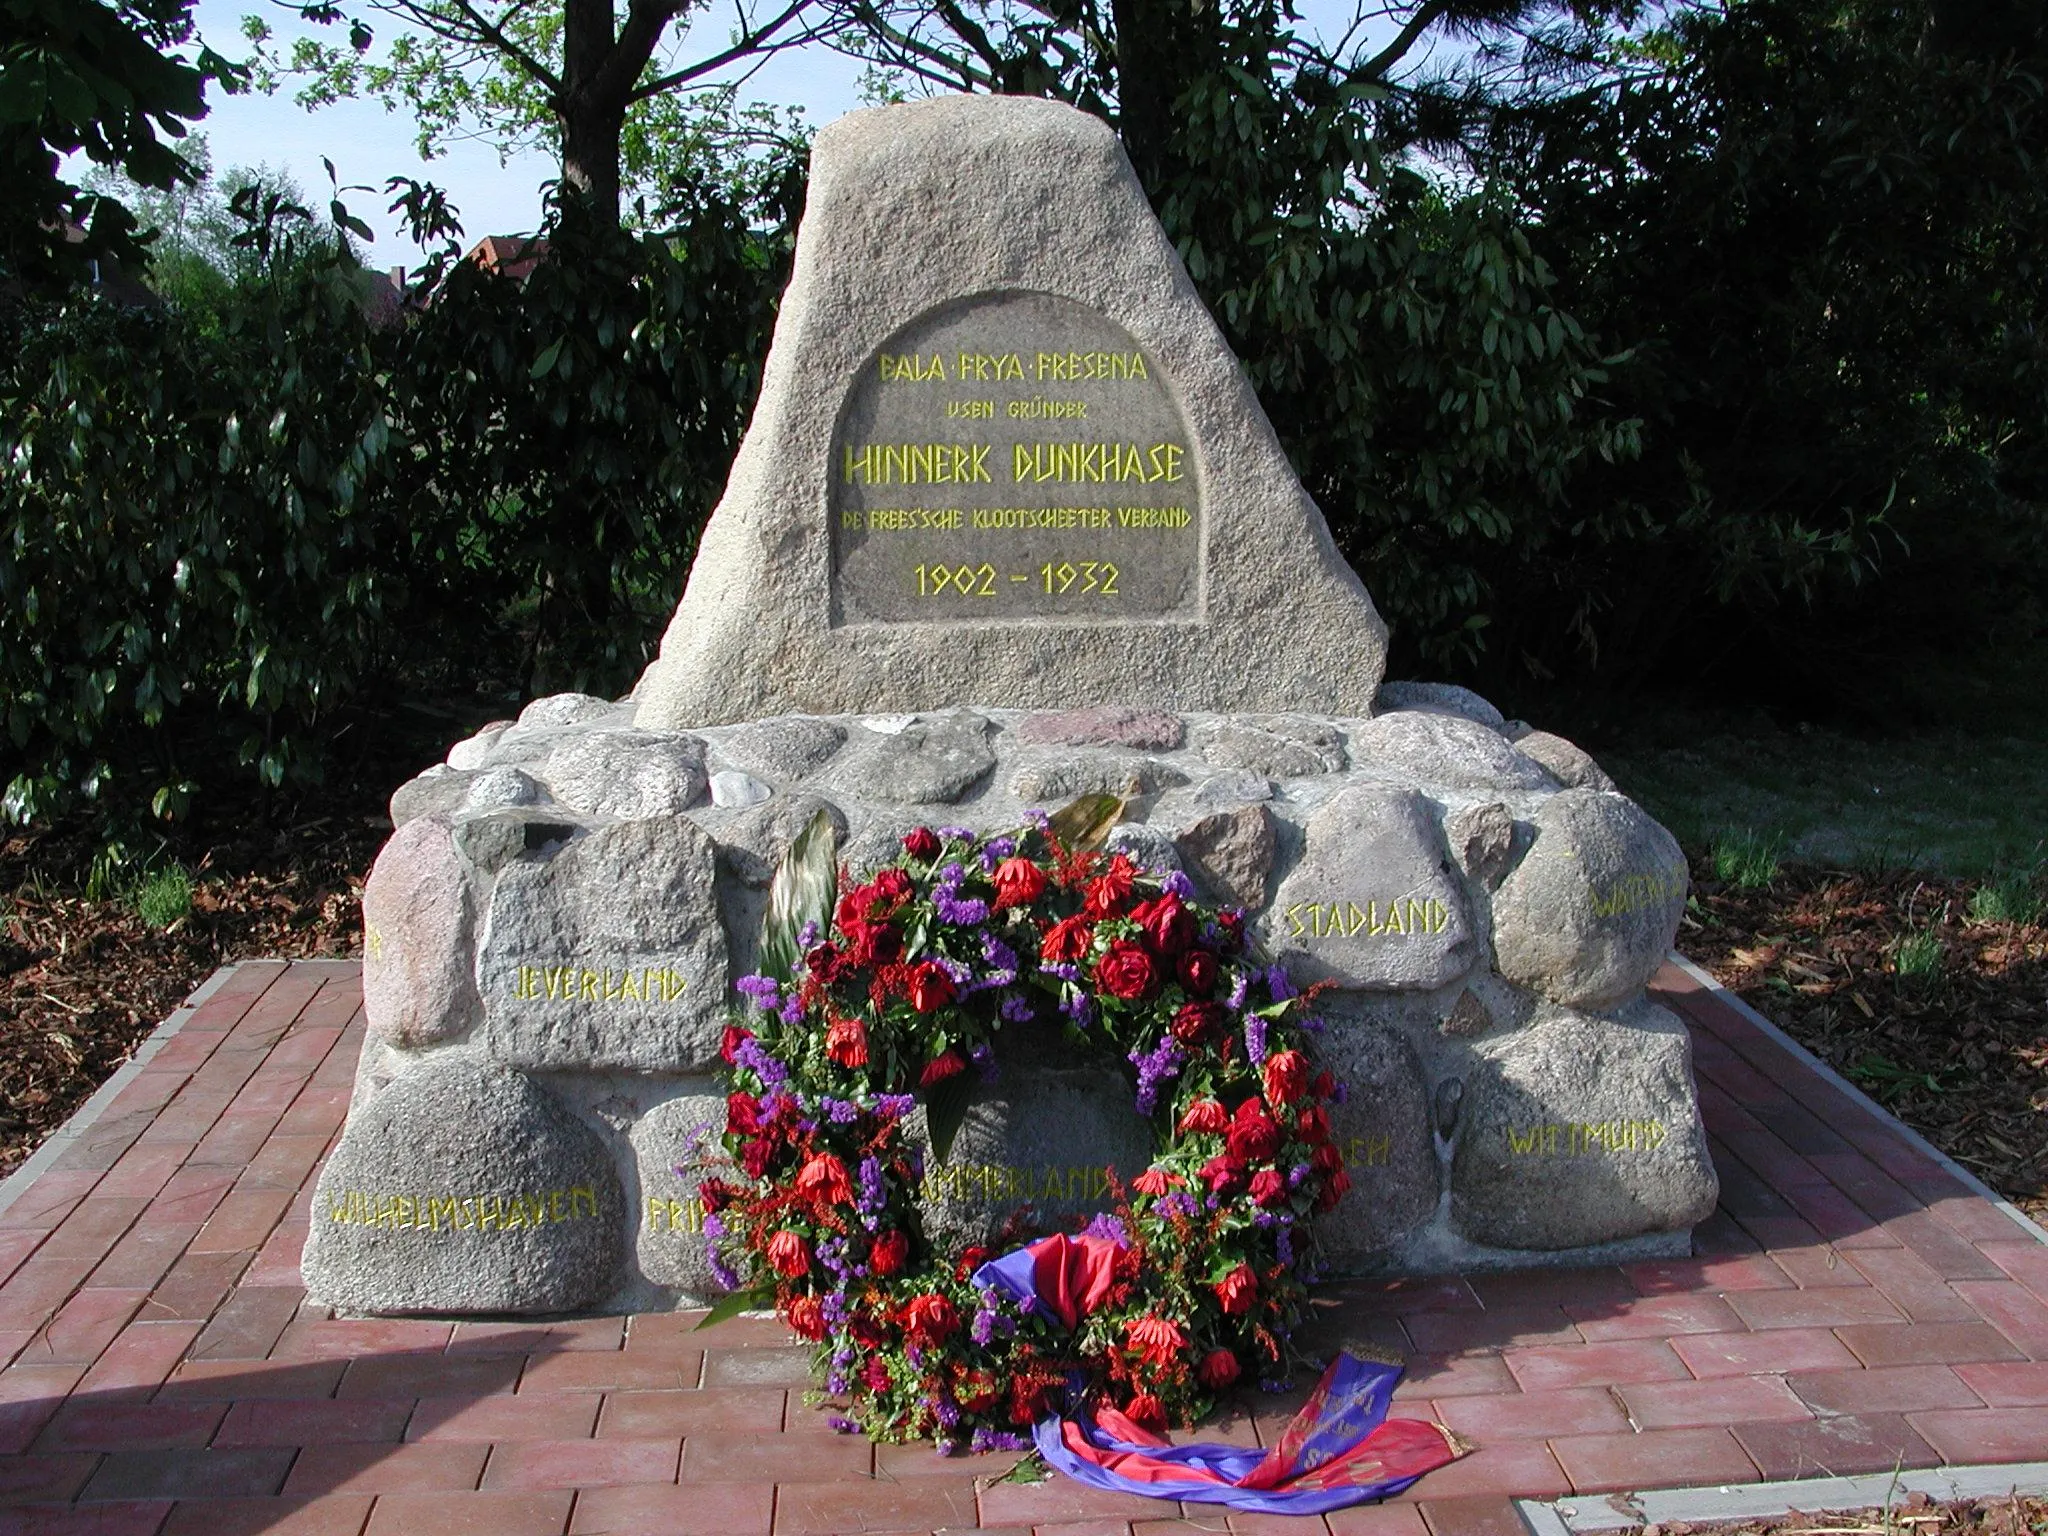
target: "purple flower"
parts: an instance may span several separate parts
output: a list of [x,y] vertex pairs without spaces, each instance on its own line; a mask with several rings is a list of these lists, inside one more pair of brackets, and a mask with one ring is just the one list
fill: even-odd
[[993,1049],[986,1041],[973,1046],[969,1054],[971,1062],[978,1068],[980,1080],[985,1083],[991,1083],[997,1080],[998,1073]]
[[1027,1438],[1008,1432],[977,1428],[970,1437],[969,1448],[976,1453],[1006,1450],[1024,1450],[1032,1443]]
[[999,1005],[999,1015],[1005,1021],[1015,1023],[1031,1019],[1034,1011],[1029,1001],[1017,993],[1013,991],[1005,994]]
[[878,1158],[871,1155],[862,1159],[858,1171],[857,1209],[863,1212],[880,1211],[886,1203],[882,1166]]
[[981,852],[980,861],[985,871],[992,871],[999,862],[1015,854],[1016,846],[1014,839],[1006,837],[997,837],[986,844]]
[[1042,960],[1039,967],[1040,972],[1077,985],[1081,978],[1079,965],[1069,962],[1054,962]]
[[1012,949],[993,933],[984,933],[982,937],[982,955],[984,963],[995,972],[1008,972],[1000,980],[993,975],[987,979],[1006,985],[1015,980],[1018,963],[1018,957]]
[[1298,1163],[1288,1170],[1287,1181],[1289,1189],[1298,1189],[1311,1173],[1311,1165],[1304,1163]]
[[974,926],[986,922],[989,916],[988,904],[980,898],[959,898],[955,889],[942,886],[933,891],[934,908],[943,922],[963,926]]
[[1041,832],[1049,830],[1051,818],[1049,814],[1041,808],[1034,808],[1026,811],[1026,819],[1028,823]]
[[845,1416],[836,1414],[827,1417],[828,1427],[840,1434],[855,1434],[860,1433],[860,1427],[856,1421]]
[[1266,1036],[1267,1032],[1267,1019],[1257,1014],[1250,1014],[1245,1017],[1244,1036],[1248,1060],[1255,1066],[1263,1064],[1267,1056]]
[[1229,1008],[1241,1010],[1245,1005],[1248,994],[1247,976],[1243,971],[1233,973],[1231,989],[1226,999]]
[[1297,1021],[1300,1028],[1308,1033],[1317,1034],[1323,1033],[1326,1027],[1325,1021],[1319,1016],[1308,1015],[1301,1018]]
[[1189,877],[1182,870],[1172,869],[1164,872],[1160,877],[1161,890],[1184,901],[1192,900],[1195,896],[1195,888]]
[[995,1335],[996,1312],[984,1306],[976,1311],[970,1330],[970,1337],[975,1344],[985,1347],[991,1344]]
[[703,1219],[702,1231],[706,1238],[714,1240],[724,1236],[727,1229],[721,1215],[717,1213],[707,1213]]
[[1298,994],[1284,966],[1276,963],[1268,966],[1264,975],[1266,989],[1273,1000],[1278,1001],[1290,999]]
[[706,1244],[708,1266],[714,1278],[721,1287],[729,1291],[739,1291],[742,1283],[738,1274],[725,1262],[716,1240],[709,1240]]
[[[935,1415],[941,1427],[950,1430],[958,1424],[960,1415],[957,1406],[948,1399],[941,1397],[934,1406]],[[941,1454],[947,1454],[942,1449]]]
[[1129,1233],[1119,1218],[1112,1214],[1102,1212],[1094,1214],[1083,1230],[1083,1235],[1106,1239],[1121,1246],[1129,1246]]
[[1162,1197],[1156,1203],[1155,1208],[1163,1214],[1193,1218],[1198,1212],[1198,1206],[1190,1194],[1175,1192]]
[[1148,1116],[1156,1110],[1159,1091],[1163,1083],[1178,1076],[1184,1054],[1178,1042],[1167,1035],[1151,1053],[1131,1052],[1126,1057],[1137,1068],[1138,1080],[1135,1101],[1139,1113]]
[[898,1120],[908,1115],[915,1107],[915,1096],[908,1094],[884,1094],[877,1097],[875,1110],[889,1120]]
[[1277,1231],[1275,1241],[1276,1255],[1280,1263],[1292,1267],[1294,1260],[1293,1241],[1290,1227],[1283,1222]]
[[802,1022],[804,1011],[800,995],[792,992],[783,1003],[778,1013],[779,1018],[784,1025],[794,1027]]
[[852,1123],[859,1118],[860,1111],[859,1106],[852,1101],[834,1099],[827,1097],[821,1101],[831,1124],[844,1125]]
[[1065,988],[1060,1009],[1078,1025],[1085,1028],[1093,1017],[1095,1005],[1088,993],[1076,987]]
[[766,1052],[755,1037],[741,1041],[735,1053],[735,1064],[754,1073],[766,1087],[773,1089],[787,1080],[788,1074],[786,1067]]
[[955,826],[937,828],[937,835],[944,841],[970,842],[973,838],[973,833],[970,828]]
[[775,979],[762,975],[754,974],[740,978],[735,984],[736,990],[750,999],[756,1009],[763,1011],[773,1011],[779,1004],[781,991],[779,983]]
[[1334,1084],[1331,1100],[1332,1105],[1343,1106],[1348,1100],[1348,1083],[1341,1079],[1337,1079]]

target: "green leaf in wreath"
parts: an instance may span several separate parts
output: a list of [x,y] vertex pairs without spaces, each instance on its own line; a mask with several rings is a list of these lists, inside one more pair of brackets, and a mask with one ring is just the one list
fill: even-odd
[[730,1293],[713,1304],[705,1316],[691,1331],[696,1331],[707,1328],[748,1311],[773,1308],[775,1295],[774,1286],[762,1286],[754,1289]]
[[952,1145],[969,1107],[972,1087],[970,1073],[960,1072],[927,1089],[925,1103],[927,1123],[934,1160],[943,1163],[949,1158]]
[[821,931],[829,924],[837,894],[836,834],[829,814],[821,809],[801,834],[784,851],[771,886],[760,946],[761,973],[786,984],[793,976],[799,956],[798,938],[807,924],[815,922]]
[[1126,801],[1112,794],[1100,793],[1078,797],[1049,818],[1050,829],[1068,848],[1078,851],[1098,849],[1102,846],[1110,830],[1121,817]]

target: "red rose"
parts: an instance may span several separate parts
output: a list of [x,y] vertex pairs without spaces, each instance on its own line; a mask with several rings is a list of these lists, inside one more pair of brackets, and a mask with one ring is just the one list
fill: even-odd
[[1312,1104],[1301,1108],[1296,1117],[1296,1130],[1299,1138],[1314,1145],[1319,1145],[1329,1140],[1331,1132],[1327,1111],[1319,1104]]
[[913,1008],[920,1013],[932,1013],[952,1003],[957,996],[957,987],[951,977],[933,961],[920,963],[911,973],[907,988],[907,996]]
[[808,1274],[811,1262],[808,1244],[799,1233],[785,1229],[776,1232],[770,1239],[767,1246],[767,1255],[771,1265],[777,1273],[792,1279]]
[[751,1031],[732,1025],[726,1025],[723,1031],[720,1050],[721,1057],[729,1065],[735,1064],[736,1054],[741,1044],[754,1037]]
[[1095,979],[1098,986],[1111,996],[1127,1002],[1147,998],[1157,986],[1157,975],[1152,957],[1140,946],[1126,941],[1118,941],[1111,945],[1095,966]]
[[903,1308],[901,1319],[904,1330],[920,1343],[931,1345],[942,1343],[958,1328],[958,1313],[952,1301],[939,1293],[925,1293],[913,1298]]
[[849,968],[846,958],[836,946],[830,943],[820,943],[807,952],[804,958],[805,971],[822,984],[829,985],[841,979]]
[[1348,1172],[1340,1166],[1329,1173],[1315,1203],[1318,1213],[1326,1213],[1333,1209],[1351,1188],[1351,1180]]
[[1247,1099],[1237,1112],[1226,1137],[1232,1154],[1249,1162],[1261,1162],[1270,1159],[1279,1148],[1280,1138],[1278,1127],[1267,1114],[1261,1102],[1256,1099]]
[[1343,1160],[1342,1155],[1333,1144],[1325,1144],[1316,1148],[1311,1156],[1311,1162],[1314,1167],[1325,1172],[1335,1172],[1342,1168]]
[[876,893],[872,885],[859,885],[842,895],[835,907],[834,922],[842,931],[849,930],[856,922],[864,922],[869,919]]
[[1047,882],[1044,872],[1031,860],[1015,856],[1002,860],[996,867],[991,877],[997,894],[992,909],[1000,911],[1013,906],[1028,905],[1039,898],[1046,888]]
[[821,1340],[825,1335],[826,1327],[821,1300],[814,1295],[805,1294],[792,1299],[787,1310],[787,1319],[790,1326],[800,1336],[813,1341]]
[[955,1267],[955,1279],[960,1283],[967,1283],[972,1274],[987,1260],[989,1251],[985,1246],[971,1245],[963,1250]]
[[1244,914],[1240,909],[1230,908],[1218,912],[1215,921],[1224,942],[1217,947],[1224,953],[1233,954],[1242,951],[1245,922]]
[[950,1048],[927,1064],[920,1075],[920,1087],[928,1089],[964,1071],[966,1064],[959,1051]]
[[1165,1410],[1159,1398],[1150,1392],[1140,1392],[1133,1396],[1125,1410],[1125,1416],[1134,1424],[1146,1430],[1159,1431],[1166,1427],[1167,1421]]
[[1250,1184],[1250,1193],[1255,1202],[1262,1207],[1269,1207],[1284,1198],[1287,1193],[1285,1178],[1277,1171],[1269,1168],[1261,1170],[1253,1175]]
[[742,1150],[741,1157],[742,1166],[750,1177],[758,1180],[764,1176],[775,1151],[774,1143],[770,1138],[763,1136],[748,1141]]
[[1180,955],[1177,968],[1180,984],[1189,995],[1196,998],[1206,998],[1212,995],[1218,979],[1218,958],[1208,950],[1192,948]]
[[853,1199],[853,1190],[845,1167],[839,1158],[830,1154],[822,1154],[810,1158],[799,1171],[795,1182],[797,1190],[812,1200],[828,1206],[849,1204]]
[[759,1113],[760,1105],[758,1100],[742,1091],[728,1094],[728,1113],[727,1130],[730,1135],[754,1136],[760,1132],[762,1125]]
[[1183,1114],[1178,1127],[1180,1134],[1191,1132],[1219,1133],[1228,1129],[1230,1122],[1229,1114],[1216,1099],[1203,1099],[1191,1104]]
[[1256,1277],[1248,1265],[1241,1262],[1214,1287],[1223,1312],[1227,1315],[1236,1316],[1245,1314],[1250,1310],[1258,1290]]
[[1164,956],[1175,956],[1186,950],[1195,936],[1195,918],[1178,897],[1169,893],[1138,905],[1130,914],[1132,920],[1137,923],[1154,949]]
[[715,1179],[706,1179],[699,1185],[698,1198],[705,1212],[716,1213],[725,1208],[734,1196],[734,1191],[723,1182]]
[[1041,943],[1041,957],[1056,962],[1070,962],[1079,960],[1087,954],[1092,942],[1092,926],[1084,916],[1078,914],[1061,920],[1047,930]]
[[893,1228],[880,1234],[874,1239],[870,1252],[870,1266],[877,1277],[887,1277],[898,1273],[907,1261],[909,1250],[909,1243],[906,1233]]
[[1271,1054],[1264,1065],[1263,1076],[1266,1097],[1276,1106],[1285,1106],[1304,1096],[1309,1083],[1309,1065],[1306,1057],[1299,1051],[1290,1049]]
[[1220,1155],[1209,1160],[1200,1171],[1200,1176],[1214,1194],[1229,1195],[1244,1187],[1245,1165],[1236,1157]]
[[938,855],[943,845],[934,831],[928,827],[921,826],[914,829],[902,838],[902,846],[908,855],[921,861],[930,861]]
[[1241,1366],[1235,1354],[1227,1348],[1216,1348],[1206,1355],[1197,1367],[1197,1375],[1202,1384],[1211,1390],[1219,1390],[1235,1382],[1241,1374]]
[[864,1022],[857,1018],[836,1018],[829,1024],[826,1039],[826,1053],[829,1059],[843,1068],[854,1069],[865,1066],[869,1060],[868,1038]]
[[908,874],[900,868],[892,866],[879,872],[872,881],[872,889],[877,901],[889,908],[894,908],[910,896],[913,891],[913,884]]
[[1212,1002],[1191,1002],[1182,1005],[1176,1012],[1170,1026],[1174,1038],[1188,1045],[1199,1045],[1212,1039],[1226,1028],[1230,1019],[1229,1011],[1222,1005]]

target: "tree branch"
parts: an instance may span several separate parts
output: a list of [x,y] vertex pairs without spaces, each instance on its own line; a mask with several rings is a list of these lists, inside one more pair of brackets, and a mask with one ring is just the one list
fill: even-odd
[[807,27],[801,36],[770,43],[773,35],[812,6],[815,0],[792,0],[791,4],[764,27],[747,29],[730,47],[681,69],[640,85],[629,92],[626,98],[629,104],[707,75],[749,54],[797,45],[818,35]]
[[1388,46],[1353,74],[1372,80],[1379,80],[1405,57],[1422,35],[1452,8],[1452,0],[1427,0],[1415,12]]

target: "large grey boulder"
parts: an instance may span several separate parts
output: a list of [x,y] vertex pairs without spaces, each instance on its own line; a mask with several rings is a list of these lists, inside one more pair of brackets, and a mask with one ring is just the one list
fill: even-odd
[[1196,735],[1196,745],[1205,759],[1219,768],[1246,772],[1266,778],[1292,778],[1340,772],[1346,765],[1342,734],[1332,723],[1281,715],[1207,721]]
[[1111,746],[1147,750],[1176,750],[1184,743],[1185,723],[1175,714],[1154,710],[1141,710],[1121,705],[1100,705],[1064,711],[1035,713],[1026,717],[1017,727],[1018,740],[1032,745]]
[[1202,817],[1174,839],[1182,864],[1216,901],[1257,912],[1268,900],[1276,847],[1274,819],[1263,804],[1252,804]]
[[1540,764],[1566,787],[1613,791],[1616,787],[1614,782],[1588,753],[1567,739],[1545,731],[1528,731],[1517,736],[1514,741],[1515,749]]
[[1059,807],[1082,795],[1109,794],[1124,798],[1143,796],[1187,784],[1187,775],[1170,764],[1149,758],[1101,753],[1080,753],[1028,761],[1013,778],[1010,785],[1011,796],[1026,805]]
[[537,772],[557,800],[588,815],[625,819],[673,816],[693,806],[706,792],[705,745],[700,739],[685,735],[634,730],[595,730],[566,736],[547,755]]
[[988,745],[989,721],[969,711],[954,711],[932,716],[879,722],[892,728],[877,731],[872,722],[856,727],[830,775],[834,789],[850,798],[893,804],[942,804],[957,800],[993,767],[996,760]]
[[803,225],[754,415],[658,658],[636,689],[640,725],[669,730],[796,712],[938,709],[969,701],[1054,710],[1107,702],[1160,710],[1289,708],[1363,717],[1383,671],[1385,627],[1288,462],[1246,379],[1200,300],[1110,128],[1078,109],[1020,96],[949,96],[848,114],[817,135]]
[[578,836],[557,850],[521,855],[503,867],[492,894],[477,964],[477,985],[485,1003],[489,1049],[500,1059],[523,1067],[687,1071],[713,1068],[729,998],[728,946],[716,899],[716,844],[686,818],[666,817],[606,826]]
[[749,724],[727,735],[719,745],[719,755],[741,769],[776,782],[789,783],[808,777],[835,756],[847,742],[846,728],[834,722],[810,717],[792,716]]
[[1351,730],[1350,753],[1355,764],[1433,786],[1487,790],[1542,790],[1556,787],[1544,769],[1509,745],[1498,733],[1461,715],[1415,710],[1382,715]]
[[1375,702],[1375,711],[1382,713],[1403,710],[1435,712],[1460,716],[1497,731],[1507,723],[1501,711],[1476,692],[1458,685],[1416,681],[1388,681],[1381,684]]
[[1615,793],[1568,789],[1545,800],[1533,813],[1534,842],[1493,896],[1493,940],[1500,974],[1566,1006],[1601,1010],[1639,992],[1671,947],[1685,906],[1689,881],[1684,856],[1672,835],[1633,802]]
[[462,1052],[440,1054],[418,1063],[352,1110],[340,1141],[319,1175],[302,1269],[309,1296],[346,1311],[369,1313],[557,1313],[592,1305],[613,1289],[624,1258],[625,1207],[610,1157],[599,1138],[528,1077]]
[[[1137,1115],[1121,1076],[1105,1066],[1067,1070],[1019,1064],[1045,1055],[1006,1041],[1000,1081],[978,1088],[944,1162],[928,1155],[920,1202],[927,1235],[945,1252],[995,1241],[1012,1216],[1043,1229],[1064,1228],[1076,1218],[1114,1208],[1110,1174],[1126,1184],[1149,1166],[1153,1152],[1150,1124]],[[906,1127],[911,1138],[927,1146],[921,1107]]]
[[716,1152],[726,1113],[726,1100],[714,1081],[689,1084],[639,1117],[628,1134],[637,1164],[640,1210],[635,1243],[637,1266],[644,1279],[700,1299],[725,1291],[710,1269],[704,1225],[706,1216],[698,1197],[705,1157]]
[[1332,1011],[1322,1046],[1324,1062],[1347,1086],[1347,1099],[1331,1113],[1333,1134],[1352,1182],[1350,1190],[1320,1222],[1320,1239],[1328,1268],[1338,1273],[1373,1269],[1435,1213],[1441,1193],[1440,1165],[1433,1144],[1423,1072],[1412,1048],[1398,1033],[1363,1019]]
[[1361,785],[1343,790],[1314,811],[1307,822],[1303,856],[1281,882],[1258,928],[1266,947],[1303,982],[1330,979],[1344,986],[1384,990],[1432,990],[1458,979],[1473,963],[1478,948],[1460,884],[1452,869],[1428,801],[1414,791]]
[[1452,1220],[1470,1240],[1507,1249],[1557,1250],[1688,1228],[1711,1214],[1719,1192],[1691,1076],[1689,1035],[1675,1016],[1645,1003],[1609,1020],[1560,1009],[1543,1009],[1527,1027],[1479,1041],[1466,1077],[1452,1173]]
[[449,820],[432,814],[409,822],[396,830],[375,859],[362,897],[364,930],[363,989],[367,1030],[376,1038],[399,1046],[418,1047],[463,1037],[482,1019],[482,1005],[471,972],[477,925],[477,902]]

